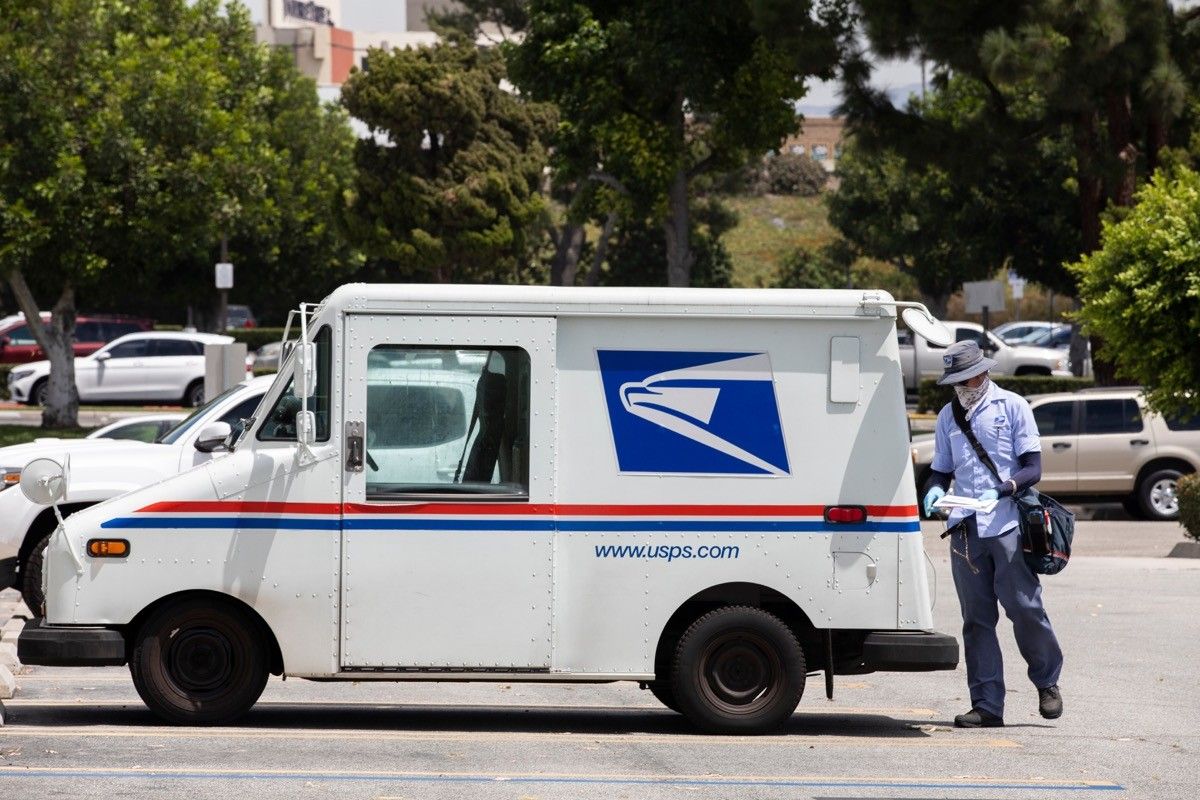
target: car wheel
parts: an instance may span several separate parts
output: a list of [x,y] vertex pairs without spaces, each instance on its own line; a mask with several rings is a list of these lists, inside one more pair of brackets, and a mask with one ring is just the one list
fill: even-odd
[[42,579],[45,551],[54,533],[50,533],[41,538],[33,547],[21,569],[21,592],[23,601],[33,614],[41,617],[45,617],[45,596],[42,586]]
[[681,637],[677,646],[672,669],[672,690],[680,710],[692,723],[709,732],[750,734],[771,732],[780,728],[793,713],[803,693],[806,675],[804,654],[794,634],[779,618],[758,608],[731,606],[711,611],[694,622]]
[[1165,521],[1177,519],[1179,510],[1177,491],[1177,485],[1182,473],[1175,469],[1160,469],[1147,474],[1138,486],[1137,494],[1140,507],[1147,519]]
[[40,379],[31,389],[28,400],[29,405],[34,406],[45,407],[48,395],[48,379]]
[[190,384],[185,393],[183,401],[185,406],[194,408],[203,405],[205,398],[205,388],[203,380],[197,380]]
[[156,715],[173,724],[216,725],[231,723],[252,707],[265,687],[268,675],[267,650],[260,627],[236,606],[209,598],[194,597],[169,604],[155,611],[141,627],[130,663],[132,679],[141,698]]

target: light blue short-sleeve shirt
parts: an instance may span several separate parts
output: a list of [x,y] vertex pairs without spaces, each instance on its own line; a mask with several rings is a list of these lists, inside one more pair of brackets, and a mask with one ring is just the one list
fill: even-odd
[[[934,471],[954,474],[954,493],[975,498],[988,489],[996,489],[1019,469],[1018,457],[1026,453],[1041,451],[1038,429],[1029,403],[1019,395],[1001,388],[992,382],[984,398],[968,413],[968,421],[983,448],[991,457],[1000,475],[999,480],[979,458],[954,419],[951,404],[947,404],[938,415],[935,434],[935,451],[931,467]],[[1016,502],[1011,497],[1002,497],[991,513],[976,513],[979,537],[997,537],[1018,525]],[[954,525],[970,512],[955,508],[951,513],[947,524]]]

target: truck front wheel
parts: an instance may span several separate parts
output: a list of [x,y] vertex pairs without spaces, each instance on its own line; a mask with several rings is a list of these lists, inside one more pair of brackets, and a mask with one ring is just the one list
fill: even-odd
[[780,728],[793,713],[803,693],[806,675],[804,654],[794,634],[779,618],[756,607],[731,606],[714,610],[697,619],[682,635],[676,649],[672,672],[672,688],[679,710],[694,724],[708,732],[746,734],[771,732]]
[[132,678],[139,695],[152,711],[171,724],[218,725],[232,722],[251,708],[263,691],[268,677],[267,649],[259,626],[233,604],[206,598],[188,598],[167,605],[153,612],[140,629],[130,664]]

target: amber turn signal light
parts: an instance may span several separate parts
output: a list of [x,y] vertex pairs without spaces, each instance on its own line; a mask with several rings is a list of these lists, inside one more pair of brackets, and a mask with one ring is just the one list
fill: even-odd
[[127,557],[130,551],[130,545],[127,540],[119,539],[90,539],[87,544],[87,550],[89,555],[96,558],[122,558]]

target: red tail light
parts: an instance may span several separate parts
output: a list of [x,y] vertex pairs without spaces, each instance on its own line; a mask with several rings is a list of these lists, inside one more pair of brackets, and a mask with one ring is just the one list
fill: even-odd
[[864,523],[867,518],[867,511],[865,506],[848,505],[826,506],[824,513],[824,518],[827,523],[846,524]]

